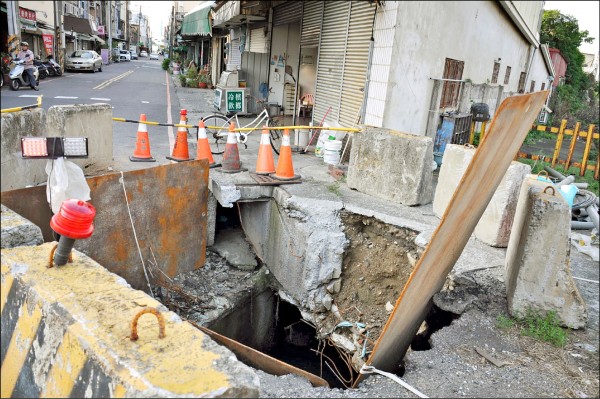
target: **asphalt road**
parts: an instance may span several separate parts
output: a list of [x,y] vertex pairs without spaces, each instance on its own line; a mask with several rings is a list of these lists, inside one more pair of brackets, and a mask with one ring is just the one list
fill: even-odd
[[[142,113],[146,114],[147,120],[168,123],[179,123],[180,105],[174,90],[172,78],[161,68],[162,58],[158,61],[142,58],[128,62],[113,63],[103,66],[103,72],[66,72],[60,77],[49,77],[40,81],[38,92],[24,86],[17,91],[11,91],[7,84],[2,87],[0,95],[3,109],[34,104],[38,95],[43,95],[42,106],[46,110],[53,105],[109,103],[113,108],[113,116],[137,121]],[[148,167],[149,163],[130,163],[129,158],[135,147],[138,125],[134,123],[113,122],[113,152],[115,167],[122,170]],[[164,157],[170,153],[170,149],[176,135],[176,128],[157,126],[148,126],[152,156],[161,164],[170,162]],[[52,136],[52,132],[47,132],[47,136]]]

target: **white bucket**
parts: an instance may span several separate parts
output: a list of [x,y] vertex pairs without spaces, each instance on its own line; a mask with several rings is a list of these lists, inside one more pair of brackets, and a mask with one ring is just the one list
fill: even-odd
[[340,156],[340,151],[342,147],[342,140],[326,140],[323,147],[323,158],[325,163],[335,165],[339,164]]
[[309,139],[309,130],[303,129],[296,129],[295,134],[295,145],[299,147],[305,147],[308,145]]

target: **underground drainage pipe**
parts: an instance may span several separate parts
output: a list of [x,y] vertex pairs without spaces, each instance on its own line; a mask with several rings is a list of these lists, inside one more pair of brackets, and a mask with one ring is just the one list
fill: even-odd
[[595,227],[593,222],[571,221],[571,222],[571,229],[574,230],[590,230]]
[[594,225],[596,229],[596,230],[600,230],[599,224],[600,224],[598,209],[594,203],[586,208],[586,210],[590,219]]

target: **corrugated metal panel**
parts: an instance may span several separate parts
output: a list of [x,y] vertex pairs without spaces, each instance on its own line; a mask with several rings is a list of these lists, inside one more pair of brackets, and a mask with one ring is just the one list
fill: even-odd
[[302,29],[300,47],[318,47],[321,31],[321,23],[322,19],[324,2],[320,1],[316,2],[305,2],[302,19]]
[[323,27],[321,34],[317,71],[317,80],[313,118],[316,124],[320,123],[328,109],[331,106],[327,119],[331,121],[337,121],[339,117],[340,98],[346,42],[348,20],[351,2],[324,2]]
[[274,7],[273,26],[283,25],[291,23],[300,20],[302,16],[302,1],[290,1],[275,8]]
[[240,38],[236,38],[231,40],[229,51],[229,56],[227,65],[227,69],[232,71],[238,69],[241,64],[241,53],[239,49],[240,43]]
[[267,41],[267,37],[265,33],[265,28],[261,27],[262,28],[252,29],[250,32],[250,42],[249,51],[255,53],[268,53]]
[[259,90],[261,82],[268,82],[269,62],[269,54],[256,53],[252,52],[244,52],[242,55],[242,67],[241,69],[244,73],[243,77],[246,81],[247,86],[246,93],[253,97],[248,100],[247,107],[248,113],[256,114],[262,112],[262,107],[255,101],[264,99]]
[[339,121],[342,126],[352,127],[356,121],[362,106],[365,93],[366,78],[371,34],[372,34],[373,19],[376,7],[373,3],[362,1],[353,1],[351,4],[351,11],[348,31],[343,76]]

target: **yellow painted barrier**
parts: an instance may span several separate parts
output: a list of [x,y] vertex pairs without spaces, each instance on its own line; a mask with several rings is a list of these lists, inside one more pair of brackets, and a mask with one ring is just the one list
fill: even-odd
[[[156,300],[142,292],[131,288],[122,278],[110,272],[82,253],[74,250],[74,261],[64,266],[47,268],[50,252],[55,243],[48,243],[38,246],[24,246],[1,250],[1,271],[2,336],[1,397],[259,397],[258,379],[252,369],[237,361],[229,350],[217,344],[206,335],[168,310]],[[140,317],[137,329],[139,340],[131,341],[132,319],[145,307],[157,309],[165,319],[165,338],[158,337],[156,319],[148,316]]]
[[37,96],[37,100],[36,104],[28,105],[20,107],[9,108],[0,110],[0,113],[9,113],[16,112],[28,109],[37,108],[42,106],[42,99],[43,95]]

